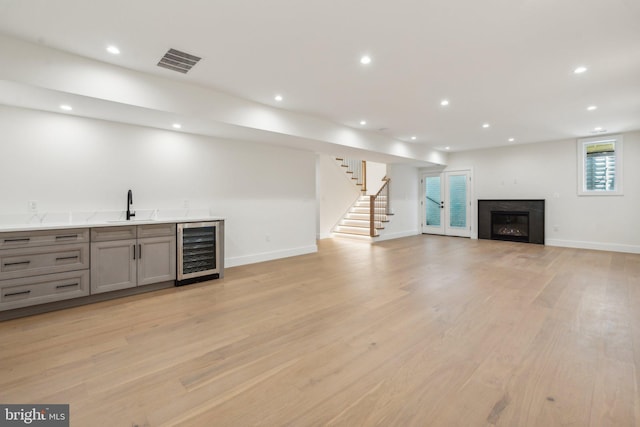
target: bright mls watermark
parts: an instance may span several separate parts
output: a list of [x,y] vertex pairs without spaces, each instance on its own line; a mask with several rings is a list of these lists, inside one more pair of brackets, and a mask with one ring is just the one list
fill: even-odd
[[69,427],[69,404],[36,404],[32,405],[14,404],[0,404],[0,427],[21,426],[56,427]]

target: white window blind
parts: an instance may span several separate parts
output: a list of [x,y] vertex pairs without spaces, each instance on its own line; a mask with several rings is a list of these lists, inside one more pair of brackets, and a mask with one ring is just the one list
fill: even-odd
[[598,138],[591,138],[578,140],[578,162],[579,167],[578,176],[579,181],[578,190],[578,195],[622,195],[622,135],[615,135]]
[[607,152],[587,153],[585,177],[586,181],[586,189],[589,191],[611,191],[615,189],[615,179],[616,157],[614,152]]

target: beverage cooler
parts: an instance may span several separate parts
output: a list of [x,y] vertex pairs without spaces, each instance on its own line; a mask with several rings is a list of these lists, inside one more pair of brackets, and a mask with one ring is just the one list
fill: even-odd
[[222,277],[223,273],[222,259],[223,253],[223,221],[210,221],[212,222],[184,223],[177,225],[177,251],[178,257],[176,286],[188,284]]

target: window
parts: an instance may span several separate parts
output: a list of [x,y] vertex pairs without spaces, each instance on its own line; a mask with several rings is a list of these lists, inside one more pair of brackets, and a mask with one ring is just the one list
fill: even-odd
[[578,195],[622,195],[622,135],[614,135],[613,136],[579,139],[577,144],[578,152]]

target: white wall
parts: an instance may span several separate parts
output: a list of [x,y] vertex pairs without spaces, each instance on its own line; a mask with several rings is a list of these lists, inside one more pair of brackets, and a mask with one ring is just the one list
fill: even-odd
[[366,195],[375,195],[380,189],[384,183],[382,180],[387,174],[387,165],[383,163],[379,163],[370,161],[366,161],[366,170],[367,188]]
[[230,266],[316,251],[315,170],[315,155],[310,152],[263,144],[222,140],[181,133],[51,113],[0,106],[2,137],[0,141],[0,180],[2,187],[0,214],[6,215],[27,212],[27,200],[37,200],[39,212],[100,211],[126,210],[126,190],[133,189],[135,209],[181,210],[188,199],[191,210],[203,209],[226,218],[226,263]]
[[391,218],[390,222],[385,224],[385,228],[382,232],[379,240],[384,240],[414,235],[421,233],[419,216],[420,210],[419,206],[420,200],[419,175],[418,168],[409,165],[397,164],[389,164],[387,167],[387,174],[390,179],[390,205],[391,209],[394,214]]
[[360,195],[359,187],[353,184],[351,179],[337,163],[334,156],[319,154],[317,164],[317,184],[319,227],[317,233],[319,238],[329,238],[333,228],[349,209],[354,202]]
[[[475,199],[546,199],[545,238],[548,245],[575,247],[640,253],[640,227],[638,221],[640,214],[640,166],[640,132],[624,133],[624,196],[577,196],[577,168],[576,139],[566,140],[456,153],[450,153],[448,168],[474,167]],[[477,216],[474,220],[474,229],[477,229]]]

